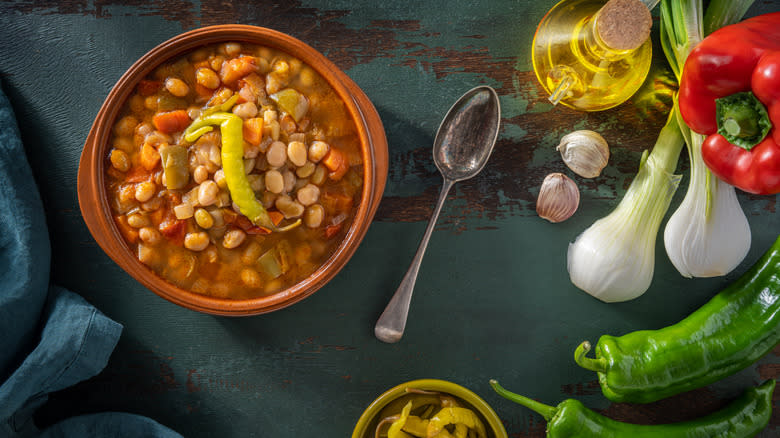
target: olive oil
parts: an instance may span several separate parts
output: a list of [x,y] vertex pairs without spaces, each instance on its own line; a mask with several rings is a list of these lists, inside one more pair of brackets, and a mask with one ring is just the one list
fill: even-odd
[[[604,16],[606,0],[563,0],[552,8],[539,23],[533,42],[532,55],[533,67],[538,80],[550,95],[549,99],[554,104],[559,103],[578,110],[593,111],[605,110],[623,103],[637,91],[647,76],[651,62],[652,53],[648,23],[645,29],[636,29],[632,22],[621,17],[611,20],[615,26],[612,33],[620,38],[634,39],[633,48],[616,48],[622,45],[613,39],[606,41],[603,27],[608,19]],[[649,20],[649,12],[645,6],[640,4],[646,14]],[[639,34],[646,31],[646,35]]]

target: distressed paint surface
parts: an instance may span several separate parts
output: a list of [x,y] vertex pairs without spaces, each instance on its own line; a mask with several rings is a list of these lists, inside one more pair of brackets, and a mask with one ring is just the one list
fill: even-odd
[[[107,368],[99,376],[57,394],[38,412],[38,422],[45,425],[74,414],[117,409],[147,415],[188,436],[314,436],[348,436],[361,412],[379,393],[403,381],[430,377],[454,381],[473,389],[497,410],[511,437],[544,437],[543,419],[491,393],[488,378],[550,404],[572,396],[613,418],[645,424],[686,420],[717,410],[749,385],[780,375],[780,348],[749,369],[709,387],[644,406],[609,403],[601,394],[593,374],[575,366],[570,354],[582,339],[668,325],[684,317],[747,269],[776,237],[780,226],[777,198],[738,194],[753,229],[752,250],[737,270],[724,278],[685,280],[672,268],[659,241],[654,281],[647,294],[629,303],[604,305],[574,288],[565,274],[565,248],[582,230],[614,207],[636,172],[641,151],[652,147],[669,106],[669,73],[657,44],[651,78],[631,101],[611,111],[588,114],[550,106],[531,72],[530,44],[536,24],[555,1],[508,0],[400,2],[303,0],[286,2],[84,1],[13,1],[0,3],[0,77],[17,113],[28,154],[46,207],[53,248],[53,281],[76,291],[126,327]],[[374,223],[352,261],[327,287],[295,306],[264,316],[235,319],[196,314],[156,297],[118,268],[94,242],[80,218],[75,185],[78,160],[89,126],[113,83],[133,61],[164,40],[188,29],[221,23],[244,23],[270,27],[296,36],[327,55],[364,89],[379,111],[389,137],[390,167],[386,190]],[[429,151],[442,116],[460,94],[478,84],[493,85],[501,97],[503,126],[493,157],[478,178],[457,184],[445,205],[418,278],[407,331],[401,343],[387,346],[372,338],[373,325],[408,267],[442,184]],[[609,167],[595,180],[579,179],[565,168],[554,149],[560,137],[575,128],[600,131],[613,147]],[[555,170],[574,176],[582,193],[580,209],[570,221],[554,225],[535,217],[534,204],[542,178]],[[757,1],[749,15],[779,10],[780,1]],[[765,437],[780,431],[780,412],[777,408]],[[687,158],[682,157],[678,173],[687,174]],[[671,205],[677,206],[685,191],[681,188]]]

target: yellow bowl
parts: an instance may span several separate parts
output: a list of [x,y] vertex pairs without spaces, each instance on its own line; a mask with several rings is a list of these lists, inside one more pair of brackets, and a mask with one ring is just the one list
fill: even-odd
[[442,380],[432,379],[421,379],[407,382],[396,386],[385,392],[372,402],[360,417],[353,431],[352,438],[373,438],[376,425],[379,420],[378,415],[384,407],[393,401],[407,395],[406,388],[412,388],[430,391],[435,391],[452,395],[465,402],[476,412],[483,421],[490,432],[489,438],[507,438],[507,433],[500,419],[491,407],[481,398],[469,389],[454,383]]

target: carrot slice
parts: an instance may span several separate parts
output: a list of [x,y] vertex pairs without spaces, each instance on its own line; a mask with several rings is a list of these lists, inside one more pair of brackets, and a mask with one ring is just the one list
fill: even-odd
[[263,118],[251,118],[243,121],[243,134],[244,140],[251,144],[255,146],[259,145],[262,140],[263,132]]
[[277,211],[269,211],[268,214],[274,225],[278,226],[284,218],[284,216],[281,212]]
[[229,60],[223,63],[220,72],[220,77],[223,83],[227,85],[232,85],[241,78],[253,72],[257,71],[257,66],[255,63],[255,58],[248,56],[242,56],[240,57]]
[[141,149],[140,154],[140,164],[146,169],[150,171],[154,170],[157,166],[160,161],[160,154],[154,147],[147,143],[144,143]]
[[343,152],[335,148],[331,147],[328,153],[322,160],[323,165],[330,170],[329,176],[332,180],[337,181],[343,177],[349,169],[349,165]]
[[191,120],[186,110],[176,110],[174,111],[156,113],[153,118],[153,123],[156,129],[164,133],[169,134],[182,131],[190,125]]

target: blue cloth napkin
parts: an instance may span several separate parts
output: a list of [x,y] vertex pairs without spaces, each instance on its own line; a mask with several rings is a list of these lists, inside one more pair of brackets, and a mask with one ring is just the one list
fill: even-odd
[[56,437],[156,437],[173,438],[182,436],[148,418],[126,413],[106,413],[86,415],[67,419],[42,431],[38,430],[31,419],[35,410],[45,402],[49,393],[63,389],[96,375],[104,368],[121,334],[122,326],[107,317],[79,296],[62,288],[49,285],[51,251],[43,206],[26,157],[10,102],[0,88],[0,205],[0,319],[0,438],[33,436]]

